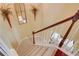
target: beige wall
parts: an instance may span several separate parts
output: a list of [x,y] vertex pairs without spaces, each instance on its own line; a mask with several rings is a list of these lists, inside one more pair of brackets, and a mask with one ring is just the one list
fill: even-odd
[[[13,4],[9,4],[9,6],[8,7],[11,8],[12,14],[10,15],[10,20],[12,25],[12,29],[9,27],[8,22],[5,20],[4,22],[2,16],[0,17],[2,21],[0,27],[3,27],[1,28],[2,29],[1,31],[4,37],[5,38],[7,37],[7,39],[4,39],[4,41],[8,41],[8,42],[6,42],[9,46],[12,46],[16,48],[17,44],[19,44],[24,38],[28,38],[28,37],[32,36],[32,31],[37,29],[37,30],[40,29],[41,22],[40,22],[41,21],[41,16],[40,15],[41,15],[41,12],[38,12],[37,18],[38,20],[34,21],[34,18],[31,9],[32,9],[31,4],[25,4],[26,5],[27,23],[25,24],[20,25],[18,22],[17,16],[16,16],[15,9],[14,9],[14,5]],[[4,33],[7,32],[7,34],[3,34]],[[35,6],[38,7],[35,3]],[[5,7],[7,4],[5,4]],[[2,6],[2,4],[0,6]],[[36,24],[38,25],[36,26]],[[3,25],[5,25],[3,26]],[[4,31],[6,31],[4,32]],[[5,26],[5,27],[4,27]],[[4,29],[4,30],[3,29]],[[3,30],[3,31],[2,30]],[[7,35],[7,36],[6,36]],[[32,39],[31,40],[32,40]]]
[[[28,37],[32,35],[32,31],[36,31],[42,28],[47,27],[49,25],[69,17],[70,16],[74,15],[79,8],[79,4],[25,4],[26,5],[27,23],[26,24],[23,24],[21,25],[18,22],[18,20],[14,10],[15,10],[13,4],[10,4],[10,6],[9,7],[11,7],[11,10],[12,10],[12,15],[11,16],[12,29],[10,29],[8,24],[7,21],[4,21],[2,20],[2,17],[0,17],[1,20],[0,21],[2,20],[3,23],[1,23],[0,27],[2,27],[2,29],[4,29],[3,32],[5,31],[7,32],[7,34],[5,34],[5,35],[7,35],[7,38],[8,38],[7,40],[5,39],[6,42],[8,39],[9,43],[11,44],[10,42],[13,42],[13,45],[16,46],[17,45],[17,42],[19,43],[20,42],[23,40],[25,37]],[[54,31],[56,31],[59,32],[63,37],[65,32],[65,33],[70,24],[70,22],[67,22],[68,23],[63,24],[56,27],[55,28],[52,28],[50,30],[46,30],[46,31],[41,33],[42,37],[45,37],[46,36],[47,37],[46,40],[48,40],[49,39],[50,33]],[[76,35],[78,35],[79,34],[79,32],[76,31],[75,28],[77,28],[78,25],[79,25],[78,22],[74,26],[69,36],[67,37],[70,38],[73,37],[72,39],[74,38],[75,39],[77,38],[78,39],[78,37],[76,37]],[[38,9],[38,12],[37,12],[37,17],[36,17],[36,20],[34,21],[34,18],[32,12],[31,13],[32,5],[36,6],[37,9]],[[75,31],[78,33],[76,35],[75,36],[73,34]],[[4,25],[5,27],[2,26]],[[4,24],[2,25],[2,24]],[[51,31],[49,32],[49,31]],[[79,31],[79,30],[78,31]],[[4,35],[4,34],[3,34]],[[72,34],[72,35],[71,34]],[[5,37],[6,37],[6,36]],[[74,36],[74,37],[73,36]],[[14,44],[15,43],[15,44]]]
[[[79,8],[79,4],[43,4],[43,27],[47,27],[48,25],[53,24],[64,19],[69,17],[75,14]],[[43,36],[47,37],[47,40],[49,39],[48,36],[49,37],[51,32],[55,31],[58,32],[59,32],[63,37],[65,33],[70,25],[71,21],[70,21],[68,22],[67,22],[61,25],[54,27],[56,28],[51,28],[50,30],[46,30],[43,34]],[[76,39],[76,35],[78,35],[79,33],[76,31],[79,31],[79,30],[76,29],[78,29],[79,21],[77,22],[76,23],[73,28],[71,32],[68,37],[70,39]],[[76,34],[75,35],[75,33],[76,33]],[[77,37],[77,39],[78,39],[78,38]]]

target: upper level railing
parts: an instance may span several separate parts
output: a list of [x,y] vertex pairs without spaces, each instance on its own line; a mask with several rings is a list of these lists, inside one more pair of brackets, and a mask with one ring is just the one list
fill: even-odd
[[37,31],[34,31],[32,32],[33,36],[33,44],[37,43],[35,41],[35,34],[43,31],[56,26],[69,21],[71,20],[72,22],[70,26],[65,34],[63,38],[59,44],[59,47],[62,47],[63,44],[70,32],[72,28],[75,23],[79,18],[79,10],[78,10],[75,15],[72,16],[68,18],[56,23],[46,27]]

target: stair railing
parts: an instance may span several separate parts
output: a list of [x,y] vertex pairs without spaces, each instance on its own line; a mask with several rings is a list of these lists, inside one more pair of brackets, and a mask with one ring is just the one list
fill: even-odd
[[68,29],[63,38],[59,44],[58,46],[61,48],[69,34],[71,30],[74,25],[79,19],[79,10],[75,13],[76,14],[68,18],[56,23],[46,27],[37,31],[34,31],[32,32],[33,36],[33,44],[37,43],[35,41],[35,34],[43,31],[56,26],[69,21],[71,20],[72,22]]

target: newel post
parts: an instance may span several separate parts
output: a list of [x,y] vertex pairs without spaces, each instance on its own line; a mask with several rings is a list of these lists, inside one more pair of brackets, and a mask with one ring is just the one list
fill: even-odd
[[32,32],[33,38],[33,44],[35,44],[35,41],[34,32]]

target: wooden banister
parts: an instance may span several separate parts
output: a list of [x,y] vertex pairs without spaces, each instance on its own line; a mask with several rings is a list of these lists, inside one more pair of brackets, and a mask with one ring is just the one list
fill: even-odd
[[33,36],[33,44],[35,44],[35,39],[34,34],[35,34],[48,29],[60,24],[71,20],[74,16],[72,16],[66,19],[56,23],[51,25],[39,30],[34,32],[35,31],[32,32]]
[[33,33],[35,34],[48,29],[58,25],[65,22],[69,21],[75,16],[72,16],[68,18],[56,23],[46,27],[35,32]]
[[63,44],[71,30],[74,24],[74,22],[72,22],[72,23],[67,31],[59,45],[59,47],[62,47]]
[[59,47],[62,47],[63,44],[70,32],[76,21],[79,20],[79,10],[72,19],[72,22],[70,26],[64,36],[62,40],[59,45]]
[[64,42],[71,30],[74,24],[79,18],[79,10],[75,15],[61,21],[51,25],[37,31],[33,32],[32,31],[33,37],[33,44],[35,44],[35,37],[34,36],[35,34],[43,31],[56,26],[58,25],[66,22],[72,20],[72,24],[70,26],[68,30],[64,36],[62,41],[60,42],[59,47],[63,47],[62,46]]

